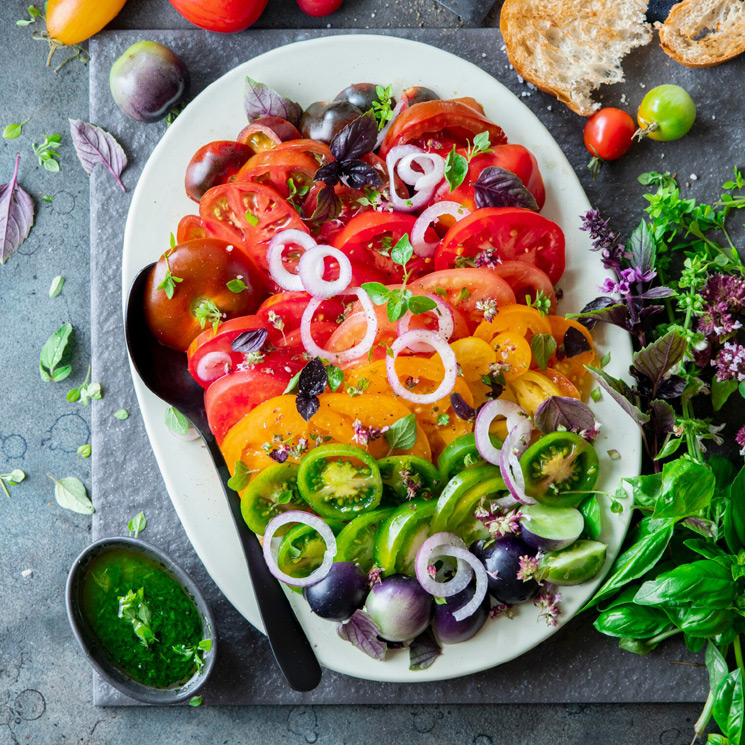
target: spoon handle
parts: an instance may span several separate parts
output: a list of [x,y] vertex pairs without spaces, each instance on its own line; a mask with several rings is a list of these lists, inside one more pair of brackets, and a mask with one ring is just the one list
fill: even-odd
[[276,661],[290,686],[296,691],[310,691],[317,687],[322,677],[322,671],[305,632],[298,621],[280,584],[270,573],[263,556],[262,549],[256,536],[248,527],[242,517],[240,507],[240,498],[227,484],[230,475],[218,446],[213,438],[203,437],[216,465],[242,546],[257,603],[270,645]]

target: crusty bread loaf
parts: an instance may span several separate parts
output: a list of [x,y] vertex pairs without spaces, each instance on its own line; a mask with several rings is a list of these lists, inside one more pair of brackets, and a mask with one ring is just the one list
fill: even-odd
[[677,62],[690,67],[706,67],[719,64],[745,52],[745,0],[684,0],[673,7],[666,21],[659,28],[660,40],[663,50]]
[[510,62],[519,74],[542,90],[554,95],[577,113],[588,117],[601,105],[592,99],[591,93],[602,84],[616,83],[624,80],[621,61],[631,49],[648,43],[651,39],[651,28],[644,18],[648,0],[505,0],[501,13],[500,25]]

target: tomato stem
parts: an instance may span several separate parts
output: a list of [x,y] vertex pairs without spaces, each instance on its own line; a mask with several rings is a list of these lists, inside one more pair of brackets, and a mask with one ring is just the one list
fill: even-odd
[[632,139],[640,141],[647,135],[657,130],[659,126],[657,122],[652,122],[645,127],[641,127],[636,130],[632,136]]

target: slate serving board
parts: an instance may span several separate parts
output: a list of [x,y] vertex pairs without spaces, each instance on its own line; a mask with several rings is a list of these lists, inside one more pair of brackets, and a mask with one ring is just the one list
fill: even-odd
[[[104,382],[107,397],[132,413],[124,423],[104,414],[101,407],[92,407],[93,497],[97,510],[93,518],[93,539],[126,533],[127,521],[140,510],[147,512],[148,526],[142,537],[167,551],[188,570],[205,591],[216,616],[221,655],[214,674],[203,691],[205,704],[344,704],[673,702],[704,701],[707,689],[705,671],[689,664],[697,659],[674,641],[646,658],[619,652],[614,641],[601,636],[592,629],[590,615],[576,619],[540,647],[508,664],[458,680],[421,684],[374,683],[325,671],[322,684],[310,694],[291,692],[277,670],[264,637],[234,610],[211,581],[185,536],[163,484],[140,417],[128,367],[124,341],[120,290],[122,238],[130,197],[147,157],[164,132],[164,123],[146,126],[130,121],[112,104],[107,78],[111,64],[131,43],[147,38],[166,43],[184,58],[192,73],[193,94],[239,63],[276,47],[299,40],[344,32],[256,30],[240,35],[220,36],[197,31],[102,32],[91,41],[90,94],[90,121],[114,132],[131,159],[123,178],[129,192],[125,196],[106,172],[97,168],[91,178],[91,264],[92,346],[94,378]],[[493,29],[397,29],[394,34],[434,45],[476,63],[510,88],[542,118],[579,172],[591,201],[613,220],[616,230],[626,231],[639,221],[642,189],[635,180],[639,172],[662,166],[700,175],[692,190],[713,170],[711,189],[726,176],[707,154],[707,147],[717,146],[728,171],[742,151],[742,141],[717,130],[719,123],[707,118],[696,140],[651,152],[646,142],[593,183],[584,167],[587,156],[580,137],[582,121],[562,105],[521,83],[506,61],[499,32]],[[666,69],[666,80],[694,89],[702,110],[715,111],[722,121],[736,112],[743,93],[732,90],[728,100],[720,100],[716,93],[726,81],[742,79],[744,64],[698,73],[674,65],[667,69],[668,58],[658,49],[649,48],[633,55],[627,67],[629,82],[607,94],[605,103],[628,99],[638,104],[642,82],[654,78],[655,70]],[[98,705],[129,705],[133,702],[94,676],[94,702]],[[180,188],[181,174],[174,174],[174,188]]]

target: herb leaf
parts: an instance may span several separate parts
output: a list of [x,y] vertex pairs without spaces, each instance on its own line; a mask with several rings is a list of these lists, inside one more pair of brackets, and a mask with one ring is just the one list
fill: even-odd
[[553,336],[549,334],[535,334],[531,340],[531,350],[534,358],[540,369],[545,371],[548,365],[548,361],[556,350],[557,344]]
[[125,420],[129,418],[130,414],[126,409],[121,408],[114,412],[114,417],[119,420]]
[[65,282],[65,278],[63,276],[59,275],[53,279],[51,284],[49,290],[48,294],[50,298],[54,298],[58,296],[61,292],[63,288]]
[[65,323],[51,335],[42,348],[40,355],[40,373],[43,380],[58,382],[68,377],[72,370],[71,365],[65,365],[58,367],[63,361],[66,356],[69,341],[74,330],[70,323]]
[[21,135],[23,126],[31,119],[27,117],[27,119],[20,123],[12,123],[7,125],[4,129],[2,135],[3,138],[8,140],[17,139]]
[[596,425],[595,417],[588,407],[581,401],[573,398],[558,396],[551,396],[540,405],[535,414],[535,425],[545,434],[556,431],[560,426],[572,432],[592,431]]
[[128,531],[132,534],[134,538],[137,538],[140,532],[144,531],[147,525],[147,520],[145,514],[141,511],[128,522]]
[[341,639],[348,641],[354,646],[372,658],[381,661],[385,658],[387,648],[386,643],[379,638],[380,629],[369,616],[360,610],[356,610],[348,622],[337,624],[337,633]]
[[687,341],[676,330],[672,329],[667,334],[651,343],[634,354],[633,363],[633,368],[641,374],[647,377],[652,384],[652,398],[656,395],[657,388],[665,374],[682,360],[687,350]]
[[251,473],[245,463],[236,460],[233,474],[228,481],[228,487],[239,493],[241,491],[249,484],[251,477]]
[[408,450],[412,448],[416,442],[417,438],[417,425],[415,415],[412,413],[398,420],[392,424],[384,434],[385,439],[391,451],[398,450]]
[[494,207],[517,207],[535,211],[539,210],[536,200],[517,175],[507,169],[497,166],[488,166],[481,171],[473,186],[474,190],[474,201],[477,208]]
[[32,142],[32,149],[38,160],[39,165],[43,166],[46,171],[55,173],[60,171],[60,167],[58,159],[59,153],[54,148],[59,146],[61,139],[61,135],[57,134],[48,136],[44,133],[44,141],[40,146]]
[[7,260],[22,244],[28,235],[34,221],[34,205],[30,196],[18,183],[18,178],[20,155],[17,155],[13,176],[8,184],[0,185],[0,264],[4,264]]
[[371,152],[375,146],[378,134],[378,127],[372,111],[368,111],[345,126],[334,138],[330,144],[330,149],[333,156],[337,161],[341,162],[360,159],[364,155]]
[[468,160],[462,155],[456,152],[456,147],[454,144],[452,149],[448,154],[445,161],[445,177],[450,187],[451,192],[458,188],[464,181],[468,171]]
[[670,571],[661,573],[656,579],[643,583],[634,598],[634,602],[640,605],[665,606],[689,605],[694,597],[696,605],[717,609],[726,609],[733,605],[736,592],[730,570],[713,560],[702,560],[681,565]]
[[114,177],[124,193],[126,190],[120,177],[127,164],[127,157],[122,147],[110,133],[99,127],[79,120],[69,119],[71,138],[79,160],[86,173],[90,175],[97,164],[103,165]]
[[288,121],[298,128],[303,111],[299,104],[286,98],[267,86],[254,80],[247,75],[244,96],[245,109],[249,122],[259,118],[270,116],[279,117]]
[[431,666],[442,652],[442,650],[431,629],[432,628],[428,628],[418,636],[411,642],[409,647],[410,659],[409,670],[414,671],[426,669]]
[[87,491],[83,483],[78,479],[74,477],[69,477],[58,480],[49,474],[47,474],[51,480],[55,483],[54,494],[56,501],[61,507],[80,514],[93,514],[95,510],[87,494]]
[[236,337],[231,344],[232,350],[241,353],[250,353],[258,351],[263,347],[269,334],[265,328],[260,328],[243,332]]
[[167,427],[175,434],[182,437],[188,435],[190,426],[189,422],[185,416],[179,410],[172,406],[165,410],[164,421]]

